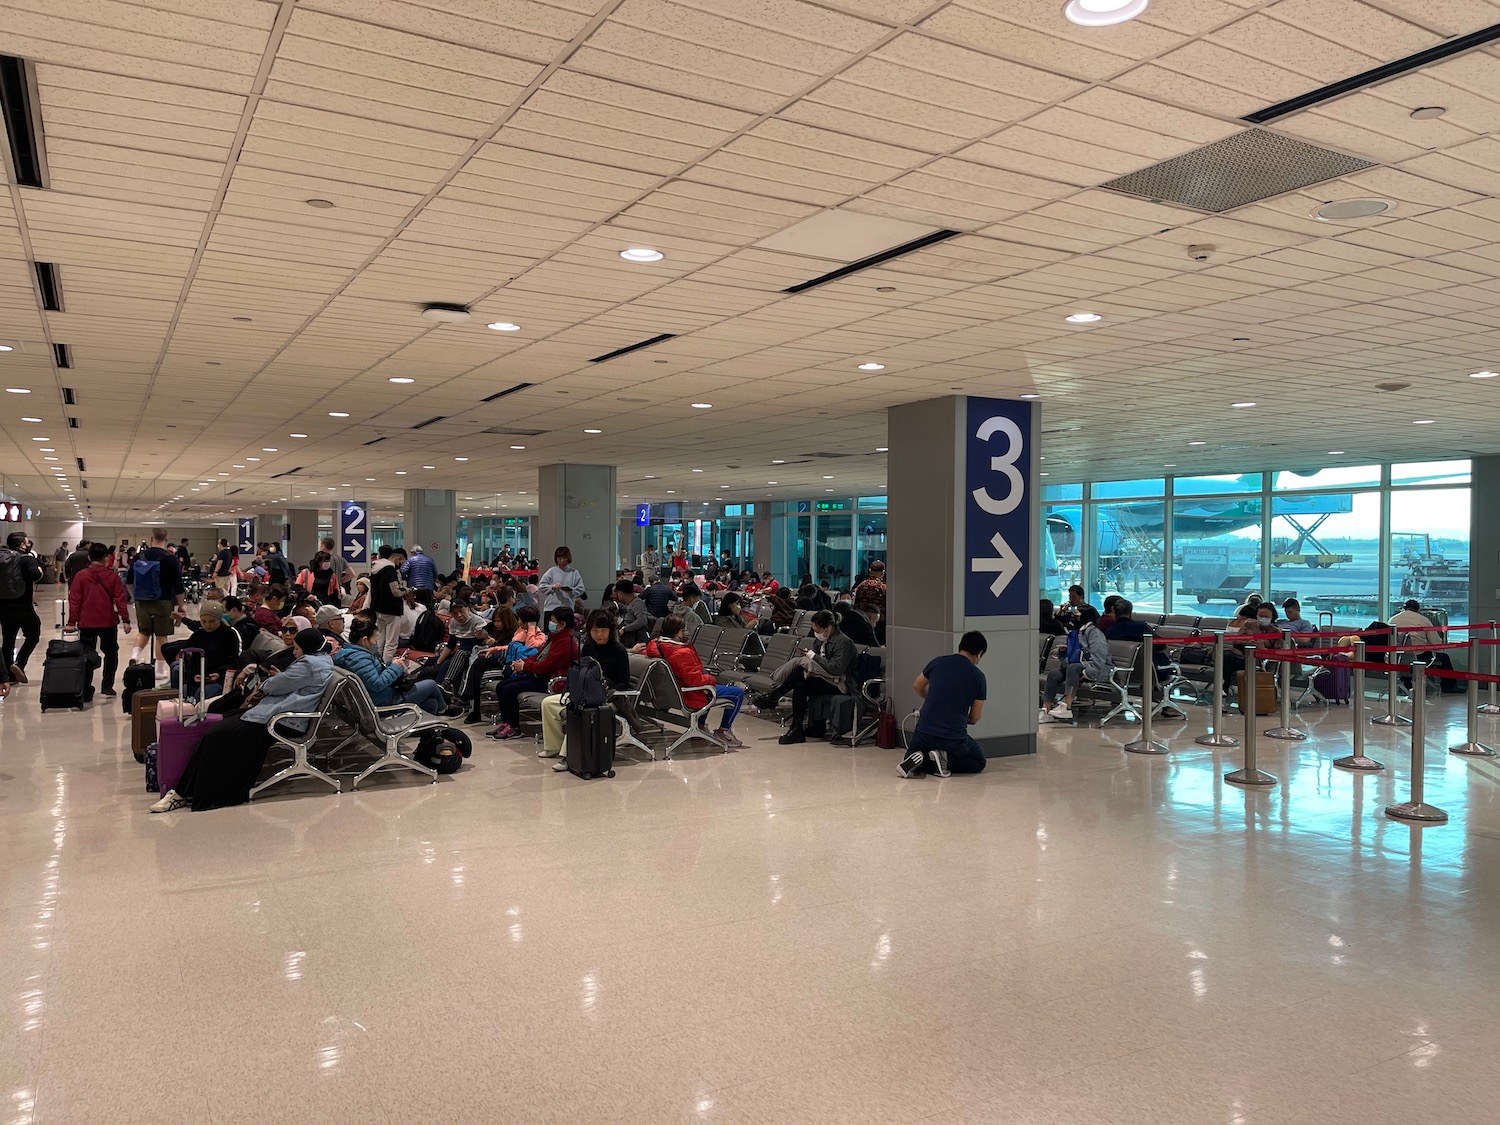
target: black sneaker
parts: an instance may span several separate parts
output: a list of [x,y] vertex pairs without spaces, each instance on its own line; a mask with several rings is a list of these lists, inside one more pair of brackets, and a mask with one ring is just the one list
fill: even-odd
[[117,696],[117,692],[115,688],[106,686],[100,689],[100,694],[106,697],[113,697]]
[[926,756],[924,752],[919,750],[911,750],[906,753],[898,766],[898,774],[904,778],[919,778],[924,776],[926,771]]
[[937,750],[927,751],[931,771],[938,776],[945,778],[951,776],[948,766],[948,757],[945,751]]
[[766,694],[759,694],[754,697],[752,701],[755,707],[759,710],[765,711],[776,709],[779,701],[777,697]]
[[778,743],[782,745],[802,744],[806,742],[806,737],[803,731],[799,729],[793,728],[779,738]]

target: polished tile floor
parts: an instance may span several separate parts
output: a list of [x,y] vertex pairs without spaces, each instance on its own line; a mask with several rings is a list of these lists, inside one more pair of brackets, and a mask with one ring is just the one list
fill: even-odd
[[[770,725],[745,717],[746,752],[622,766],[615,780],[582,782],[535,760],[533,743],[483,744],[464,771],[433,786],[402,778],[338,796],[311,788],[218,813],[151,815],[118,705],[40,717],[31,686],[0,707],[0,1125],[124,1122],[816,1122],[1055,1125],[1359,1125],[1494,1122],[1500,1115],[1500,1077],[1491,1055],[1500,1024],[1500,791],[1493,772],[1439,752],[1427,764],[1428,799],[1450,811],[1450,824],[1417,830],[1380,815],[1409,783],[1402,735],[1372,729],[1369,749],[1393,767],[1381,776],[1348,776],[1328,764],[1348,749],[1348,707],[1302,715],[1315,740],[1289,748],[1261,739],[1262,766],[1281,777],[1273,790],[1245,793],[1220,779],[1239,759],[1193,745],[1204,716],[1158,728],[1174,752],[1155,760],[1120,753],[1130,729],[1044,728],[1036,757],[998,761],[981,778],[899,780],[892,751],[776,746]],[[1432,706],[1432,746],[1446,745],[1462,709],[1447,701]]]

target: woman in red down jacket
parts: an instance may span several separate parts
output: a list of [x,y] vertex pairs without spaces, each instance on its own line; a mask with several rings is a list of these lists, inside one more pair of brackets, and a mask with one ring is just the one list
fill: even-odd
[[714,677],[706,671],[697,652],[686,640],[686,623],[683,617],[673,614],[664,617],[659,639],[653,639],[644,646],[643,652],[648,658],[665,660],[683,693],[684,704],[693,712],[708,704],[709,697],[707,692],[686,690],[697,687],[716,686],[718,696],[730,701],[717,731],[710,734],[700,720],[699,730],[730,749],[741,749],[745,744],[732,733],[732,724],[743,702],[744,689],[735,685],[717,685]]
[[108,565],[110,550],[101,542],[90,547],[90,565],[79,573],[69,585],[68,625],[79,628],[81,640],[91,649],[102,650],[103,660],[101,692],[106,696],[116,696],[114,682],[118,670],[119,656],[117,624],[123,625],[126,633],[131,630],[124,586],[118,573]]
[[572,608],[561,606],[548,611],[546,621],[549,639],[535,656],[511,662],[512,676],[503,683],[498,692],[500,722],[491,737],[506,740],[521,737],[520,722],[520,695],[528,692],[551,693],[550,682],[554,677],[566,675],[571,665],[578,660],[580,652],[579,643],[573,632],[575,618]]

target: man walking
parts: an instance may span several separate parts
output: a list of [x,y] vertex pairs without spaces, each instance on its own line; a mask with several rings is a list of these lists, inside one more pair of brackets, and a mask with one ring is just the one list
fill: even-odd
[[401,580],[400,567],[406,560],[405,551],[387,544],[381,546],[370,574],[370,606],[376,613],[378,643],[376,650],[387,664],[394,658],[397,649],[405,611],[404,593],[405,587]]
[[[9,532],[5,547],[0,549],[0,655],[12,681],[23,684],[30,682],[25,673],[27,662],[40,641],[41,623],[34,606],[34,584],[41,579],[41,565],[31,549],[31,542],[23,531]],[[25,637],[18,652],[15,647],[18,636]]]
[[90,566],[81,572],[69,588],[68,623],[79,628],[81,640],[93,651],[102,651],[103,662],[100,691],[107,697],[116,696],[115,681],[119,663],[119,649],[117,627],[122,625],[125,633],[129,634],[131,628],[123,582],[115,570],[107,566],[108,549],[102,542],[90,548]]
[[977,666],[988,648],[984,633],[970,630],[961,639],[958,653],[939,657],[928,663],[914,683],[914,690],[924,700],[910,745],[898,768],[901,777],[918,778],[929,772],[947,778],[952,773],[979,773],[986,767],[984,752],[969,734],[967,728],[979,722],[987,693],[986,678]]
[[237,562],[237,553],[231,546],[228,539],[222,538],[218,542],[217,550],[214,556],[212,575],[214,585],[227,597],[236,593],[234,575]]
[[153,529],[150,545],[137,556],[131,570],[138,630],[138,643],[132,654],[132,661],[140,660],[144,650],[153,661],[158,654],[160,642],[172,638],[178,621],[185,615],[185,591],[181,569],[176,553],[167,547],[167,533],[163,528]]

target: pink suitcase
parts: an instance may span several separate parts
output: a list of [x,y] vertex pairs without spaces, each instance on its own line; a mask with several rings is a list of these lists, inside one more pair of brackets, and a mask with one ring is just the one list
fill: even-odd
[[211,727],[222,720],[222,716],[208,713],[202,698],[196,704],[188,702],[186,696],[190,675],[190,656],[197,655],[200,674],[205,666],[203,650],[185,649],[180,652],[178,661],[179,697],[175,715],[164,714],[159,710],[156,763],[160,792],[164,793],[176,787],[203,738]]

